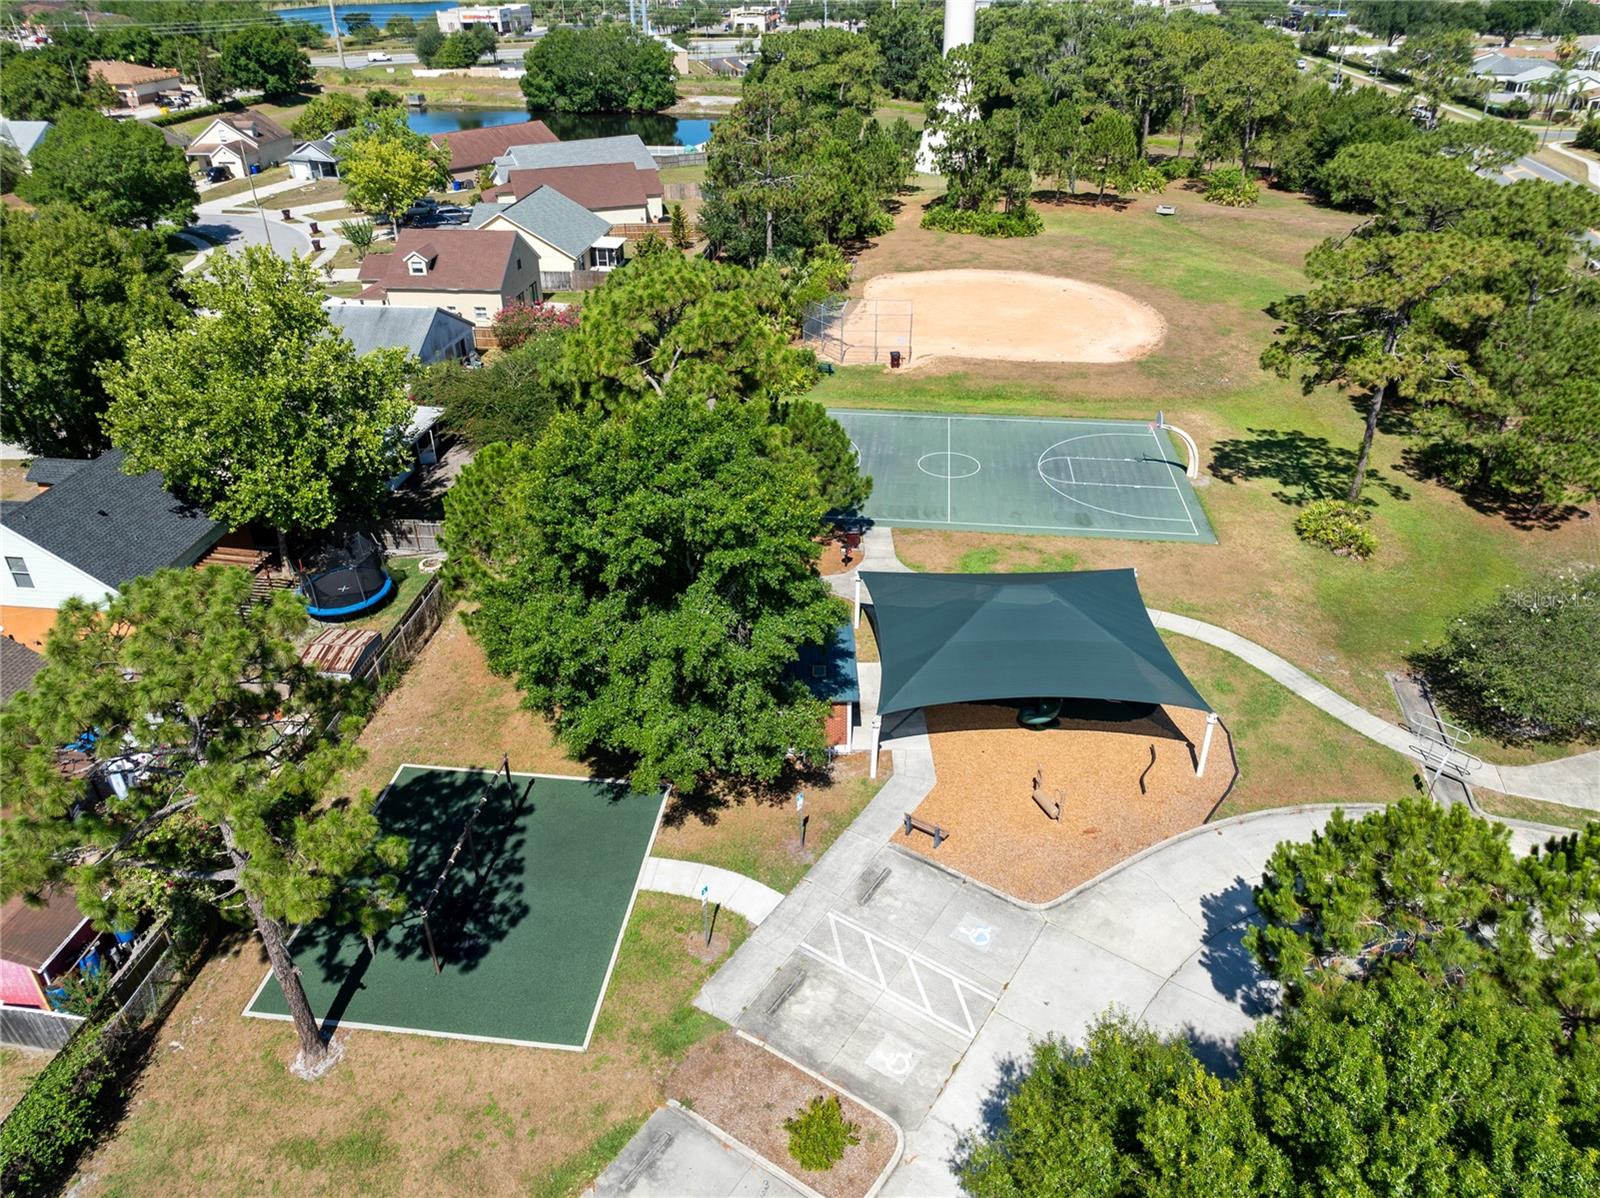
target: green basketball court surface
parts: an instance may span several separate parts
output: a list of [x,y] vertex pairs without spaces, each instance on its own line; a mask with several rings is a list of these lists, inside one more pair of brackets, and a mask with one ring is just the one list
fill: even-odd
[[873,490],[862,514],[880,523],[896,526],[1216,543],[1216,539],[1185,472],[1185,463],[1165,431],[1144,422],[962,416],[841,409],[829,412],[849,433],[864,472],[873,478]]
[[[447,878],[429,921],[443,971],[436,973],[417,913],[431,890],[475,803],[494,777],[489,771],[405,765],[398,771],[377,808],[384,832],[406,837],[413,847],[404,877],[409,913],[376,940],[374,955],[356,931],[319,925],[303,928],[291,945],[313,1013],[327,1025],[580,1050],[589,1042],[664,803],[664,796],[630,793],[624,784],[516,773],[492,791],[473,833],[471,853],[462,852]],[[265,1018],[288,1019],[287,1004],[270,971],[244,1013]]]

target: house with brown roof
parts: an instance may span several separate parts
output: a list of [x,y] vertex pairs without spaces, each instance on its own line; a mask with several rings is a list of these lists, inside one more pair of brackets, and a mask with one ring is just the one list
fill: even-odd
[[558,139],[542,120],[530,120],[525,122],[436,134],[430,138],[434,143],[448,150],[450,154],[449,172],[452,176],[468,181],[473,180],[480,168],[507,152],[512,146],[555,143]]
[[113,60],[90,60],[87,73],[90,80],[100,79],[107,83],[116,94],[120,105],[129,109],[155,102],[160,93],[179,90],[182,83],[179,72],[169,67],[148,67],[137,64]]
[[293,152],[295,143],[290,133],[264,114],[254,109],[247,109],[242,112],[220,114],[194,138],[184,152],[187,157],[198,160],[206,167],[223,167],[236,177],[244,177],[254,167],[264,170],[285,160]]
[[551,167],[510,171],[505,184],[493,188],[485,197],[501,203],[518,201],[541,187],[550,187],[611,224],[644,224],[661,220],[665,210],[664,195],[659,173],[656,169],[642,170],[630,163],[621,162]]
[[437,229],[402,229],[391,254],[368,254],[359,267],[359,280],[368,285],[352,303],[442,308],[465,318],[480,328],[490,326],[499,310],[516,302],[531,303],[540,300],[539,259],[535,249],[513,230]]

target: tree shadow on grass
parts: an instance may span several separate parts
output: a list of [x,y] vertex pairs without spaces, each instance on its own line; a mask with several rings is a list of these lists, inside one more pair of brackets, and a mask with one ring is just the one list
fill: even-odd
[[1097,205],[1095,201],[1098,193],[1093,190],[1076,192],[1063,191],[1058,194],[1052,189],[1041,189],[1031,192],[1029,202],[1041,207],[1064,210],[1071,208],[1099,208],[1120,213],[1131,206],[1137,197],[1131,196],[1125,197],[1109,191]]
[[1571,504],[1546,502],[1542,497],[1526,494],[1517,494],[1482,487],[1457,485],[1449,475],[1447,454],[1427,445],[1409,447],[1402,456],[1402,467],[1408,475],[1420,481],[1438,481],[1456,491],[1467,505],[1479,513],[1496,517],[1522,531],[1555,531],[1574,519],[1593,519],[1593,512]]
[[[1249,428],[1247,437],[1222,440],[1213,445],[1210,473],[1225,484],[1266,479],[1280,484],[1271,494],[1282,503],[1298,507],[1320,499],[1343,498],[1354,475],[1358,456],[1357,451],[1333,445],[1325,439],[1294,430]],[[1394,500],[1407,501],[1410,494],[1378,469],[1368,468],[1367,488],[1379,490]],[[1373,506],[1371,498],[1363,498],[1364,505]]]
[[791,761],[779,777],[769,782],[753,779],[728,778],[708,780],[691,792],[673,792],[663,813],[662,825],[669,828],[682,826],[692,821],[714,827],[725,809],[748,804],[777,808],[791,804],[797,789],[833,785],[831,770],[826,762]]

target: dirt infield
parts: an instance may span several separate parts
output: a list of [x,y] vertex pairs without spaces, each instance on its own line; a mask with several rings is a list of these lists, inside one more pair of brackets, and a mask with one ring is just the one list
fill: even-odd
[[[1154,308],[1114,289],[1073,279],[1022,272],[989,270],[936,270],[881,275],[868,281],[863,296],[868,301],[911,301],[912,366],[943,358],[1082,363],[1120,363],[1144,357],[1159,346],[1166,333],[1166,321]],[[850,321],[871,320],[871,304],[861,305],[846,324],[846,339],[854,341],[868,330],[852,330]]]
[[[1194,777],[1193,763],[1204,733],[1205,713],[1179,708],[1156,708],[1146,717],[1114,722],[1092,718],[1063,719],[1058,727],[1037,733],[1018,726],[1014,707],[966,704],[924,709],[938,781],[914,814],[943,828],[949,837],[936,851],[925,833],[895,834],[893,841],[1024,901],[1047,902],[1142,849],[1204,822],[1225,792],[1234,771],[1224,729],[1218,728],[1204,779]],[[1061,798],[1061,821],[1051,820],[1031,799],[1031,778],[1042,765],[1047,799]]]

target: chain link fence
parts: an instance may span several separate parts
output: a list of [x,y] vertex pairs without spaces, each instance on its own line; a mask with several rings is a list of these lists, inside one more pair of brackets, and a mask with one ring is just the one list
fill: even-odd
[[913,348],[913,301],[907,300],[850,299],[835,295],[810,306],[802,317],[802,340],[822,359],[841,364],[890,364],[897,354],[901,365],[910,364]]

